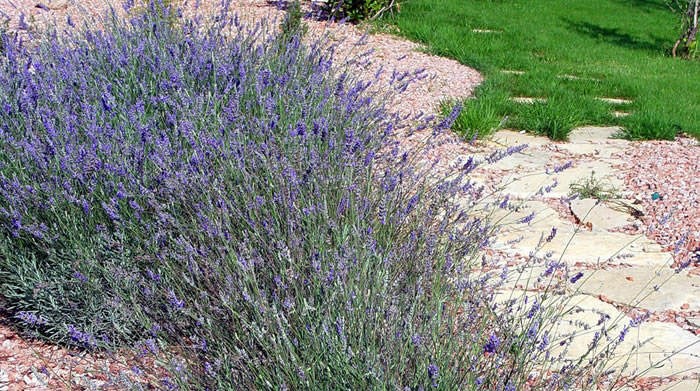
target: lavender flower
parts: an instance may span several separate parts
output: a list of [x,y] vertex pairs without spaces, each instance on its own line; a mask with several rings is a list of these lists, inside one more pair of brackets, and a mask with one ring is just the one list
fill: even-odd
[[523,224],[528,224],[533,220],[535,216],[535,212],[532,212],[518,221]]
[[182,309],[186,306],[184,300],[179,299],[176,295],[172,289],[171,289],[169,290],[168,291],[168,301],[173,308],[176,309]]
[[487,342],[484,347],[484,352],[487,353],[495,353],[500,345],[501,343],[500,339],[494,334],[491,334]]
[[39,316],[34,313],[25,311],[19,311],[14,317],[21,320],[25,323],[31,326],[42,325],[46,324],[46,320]]
[[555,166],[554,168],[554,172],[557,173],[559,173],[571,167],[572,165],[572,161],[569,161],[564,164],[559,166]]
[[428,372],[429,378],[432,382],[432,387],[437,387],[438,385],[437,380],[439,376],[439,370],[438,366],[433,363],[431,363],[428,367]]
[[73,274],[73,277],[84,283],[88,281],[88,278],[84,276],[81,272],[77,271],[76,270]]
[[574,276],[570,278],[570,282],[573,284],[577,282],[579,279],[583,277],[584,273],[582,272],[577,272]]
[[419,334],[415,334],[411,337],[411,341],[414,346],[417,347],[421,346],[422,341],[422,337]]

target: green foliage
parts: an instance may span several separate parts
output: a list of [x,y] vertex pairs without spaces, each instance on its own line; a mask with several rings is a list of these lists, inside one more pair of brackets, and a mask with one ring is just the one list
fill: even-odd
[[685,57],[694,59],[698,57],[698,44],[697,40],[698,28],[697,22],[700,9],[699,4],[694,0],[667,0],[668,7],[677,14],[680,20],[679,27],[680,32],[679,37],[673,49],[673,56],[679,55]]
[[590,177],[571,183],[569,196],[577,196],[580,198],[591,198],[605,201],[620,198],[618,191],[613,187],[602,180],[595,177],[595,172],[592,170]]
[[398,0],[329,0],[325,6],[326,10],[334,17],[342,17],[347,18],[351,21],[356,22],[370,18],[374,18],[386,12],[398,11]]
[[299,0],[295,0],[290,3],[287,9],[287,11],[281,25],[281,31],[280,42],[289,42],[295,37],[303,36],[307,31],[307,27],[303,21],[303,13],[301,9],[301,5]]
[[131,11],[137,14],[142,14],[147,13],[165,19],[171,26],[178,21],[176,9],[181,4],[182,0],[137,0]]
[[610,120],[606,112],[608,108],[605,103],[589,98],[575,96],[567,93],[560,93],[541,101],[536,101],[531,104],[519,104],[514,109],[514,117],[510,123],[513,126],[547,136],[552,139],[563,141],[567,140],[570,132],[576,127],[584,124],[588,121],[596,122]]
[[[467,140],[474,138],[484,138],[489,136],[501,127],[506,121],[505,113],[507,113],[509,104],[508,97],[500,91],[484,88],[477,89],[476,99],[468,99],[463,102],[463,108],[452,127],[453,130]],[[448,116],[456,102],[450,101],[441,103],[441,112],[444,116]]]
[[621,136],[627,139],[634,140],[646,140],[650,139],[669,140],[674,140],[680,131],[680,125],[671,118],[657,111],[639,111],[632,115],[622,119],[623,130]]

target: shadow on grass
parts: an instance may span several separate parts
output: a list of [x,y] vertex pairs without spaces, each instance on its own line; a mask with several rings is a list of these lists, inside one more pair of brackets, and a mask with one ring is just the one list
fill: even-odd
[[653,35],[650,40],[646,40],[623,31],[621,28],[615,28],[603,27],[592,23],[579,21],[563,18],[569,29],[579,34],[595,39],[599,41],[629,49],[649,51],[657,53],[668,51],[666,50],[673,45],[665,39]]

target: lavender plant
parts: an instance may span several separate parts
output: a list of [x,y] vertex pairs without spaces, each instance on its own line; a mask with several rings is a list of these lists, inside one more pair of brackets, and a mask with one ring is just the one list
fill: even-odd
[[[479,198],[482,192],[467,178],[478,162],[467,160],[458,177],[436,179],[417,167],[393,136],[404,124],[367,91],[371,83],[334,69],[330,53],[320,44],[303,44],[298,35],[275,34],[262,23],[247,28],[224,7],[215,24],[203,26],[189,19],[173,23],[173,9],[152,5],[128,20],[111,17],[105,30],[50,31],[34,48],[3,34],[5,50],[0,58],[0,292],[18,326],[48,340],[90,350],[115,352],[126,347],[166,362],[157,387],[192,389],[521,389],[539,386],[559,389],[573,382],[586,368],[565,365],[533,382],[530,371],[548,355],[547,312],[532,304],[526,317],[505,313],[493,302],[497,286],[485,260],[474,261],[478,253],[489,241],[494,229],[483,215],[463,208],[454,199]],[[448,128],[458,110],[436,125],[434,135]],[[492,160],[523,149],[515,148],[488,158]],[[138,379],[124,386],[141,387]]]

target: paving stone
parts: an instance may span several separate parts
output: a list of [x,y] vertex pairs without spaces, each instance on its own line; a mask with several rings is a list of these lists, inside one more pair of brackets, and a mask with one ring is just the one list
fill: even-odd
[[477,33],[502,33],[502,31],[501,30],[485,29],[472,29],[472,32]]
[[502,144],[502,146],[512,146],[526,144],[531,147],[536,146],[550,144],[553,142],[545,137],[531,134],[526,132],[507,129],[495,132],[491,139],[494,143],[499,143],[494,145]]
[[550,253],[555,260],[561,258],[563,262],[572,265],[579,263],[584,263],[596,265],[616,265],[659,266],[667,264],[671,257],[668,253],[664,252],[659,244],[641,236],[632,236],[617,232],[595,232],[583,230],[576,231],[572,225],[562,224],[558,216],[536,216],[531,225],[521,226],[515,225],[503,227],[498,234],[495,242],[492,247],[510,254],[528,254],[540,244],[540,237],[548,237],[553,227],[558,230],[552,241],[543,243],[538,252],[542,254]]
[[595,99],[607,103],[618,105],[625,105],[633,103],[633,101],[628,99],[620,98],[602,97],[600,97]]
[[566,143],[554,144],[557,151],[573,156],[582,155],[591,155],[600,158],[609,159],[615,154],[622,152],[627,144],[626,142],[616,142],[619,140],[611,140],[607,143]]
[[562,75],[558,75],[557,78],[571,80],[575,80],[594,81],[600,81],[600,79],[591,77],[583,77],[570,74],[564,74]]
[[546,99],[542,98],[532,97],[514,97],[510,98],[510,100],[516,103],[527,104],[542,103],[546,103]]
[[[500,184],[505,193],[511,194],[516,197],[525,199],[540,193],[547,198],[559,198],[568,196],[571,191],[571,184],[578,183],[590,177],[592,171],[597,179],[616,189],[623,189],[624,183],[616,177],[616,172],[612,165],[616,162],[611,160],[603,161],[596,160],[580,162],[576,165],[561,172],[548,174],[543,172],[525,176],[514,173],[503,179]],[[551,186],[549,193],[545,191]]]
[[547,164],[550,163],[552,158],[550,154],[544,153],[540,151],[530,153],[527,149],[519,154],[508,156],[494,163],[487,165],[488,169],[493,170],[502,170],[510,172],[513,177],[521,176],[525,173],[532,172],[543,171]]
[[570,133],[568,139],[570,143],[599,142],[603,140],[613,138],[614,135],[620,132],[622,128],[614,126],[600,127],[602,126],[587,126],[573,129]]
[[625,371],[628,373],[645,370],[651,365],[658,363],[663,366],[649,370],[645,375],[649,377],[654,376],[664,377],[682,373],[697,372],[700,368],[700,338],[672,323],[658,322],[641,323],[638,328],[630,330],[623,344],[623,352],[625,347],[630,347],[644,341],[648,341],[635,352],[629,361],[630,367]]
[[581,222],[585,224],[590,224],[594,231],[606,231],[628,225],[636,220],[628,213],[625,213],[611,208],[606,203],[590,198],[584,199],[576,199],[571,201],[570,206],[571,211],[577,218]]
[[[657,268],[641,267],[633,267],[611,270],[598,270],[592,273],[580,286],[581,292],[595,295],[602,294],[612,301],[646,309],[657,312],[669,310],[680,310],[687,305],[686,311],[700,311],[700,277],[676,272],[670,267],[662,266]],[[658,285],[658,290],[653,289]]]
[[660,388],[660,390],[665,391],[700,391],[700,379],[692,380],[688,379],[686,380],[682,380],[671,383]]
[[[622,369],[624,374],[633,374],[648,370],[644,376],[669,376],[681,372],[690,372],[700,368],[700,338],[674,324],[661,322],[647,322],[635,327],[629,327],[607,367]],[[630,319],[621,313],[613,306],[588,295],[576,295],[568,304],[570,311],[559,321],[557,329],[561,337],[575,333],[565,355],[570,358],[576,358],[587,352],[596,332],[604,326],[610,341],[603,337],[604,345],[619,339],[625,326],[629,326]],[[607,316],[604,324],[600,322]]]

